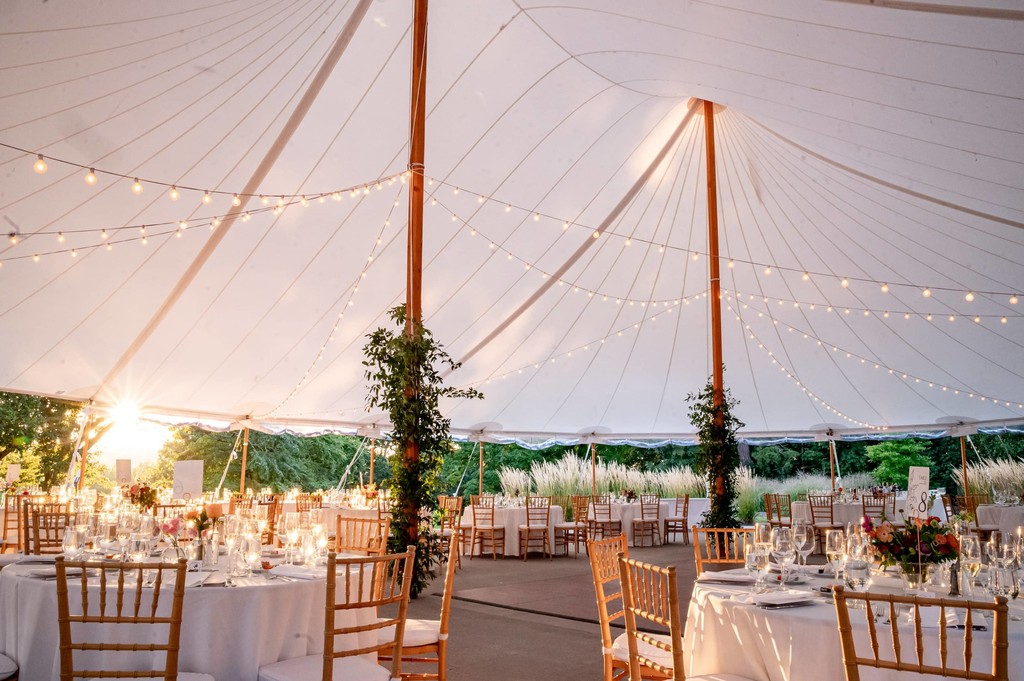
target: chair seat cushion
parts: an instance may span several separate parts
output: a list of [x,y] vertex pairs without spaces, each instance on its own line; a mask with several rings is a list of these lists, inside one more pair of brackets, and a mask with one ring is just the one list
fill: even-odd
[[538,531],[545,531],[548,529],[548,525],[532,525],[522,524],[518,526],[519,530],[523,531],[527,530]]
[[686,522],[687,518],[680,516],[668,516],[663,519],[667,522],[673,522],[677,523]]
[[[321,679],[323,667],[323,656],[318,654],[276,662],[259,668],[258,681],[309,681]],[[350,681],[356,679],[363,681],[390,681],[391,675],[390,670],[362,657],[347,657],[334,660],[332,681]]]
[[[440,639],[440,620],[429,620],[407,619],[404,632],[403,647],[410,648],[438,643]],[[377,630],[378,642],[391,642],[394,637],[394,626]]]
[[555,529],[560,530],[573,530],[582,529],[585,527],[585,523],[570,522],[564,522],[555,524]]
[[[638,639],[639,654],[666,668],[673,669],[673,662],[671,654],[656,647],[639,640]],[[627,662],[629,661],[629,654],[627,634],[623,633],[618,636],[613,642],[612,649],[612,654],[615,659]],[[657,639],[661,640],[670,645],[671,643],[670,637],[666,635],[654,635]]]
[[473,529],[477,531],[491,531],[504,530],[504,526],[492,525],[475,525]]
[[15,675],[18,671],[18,665],[10,658],[0,653],[0,680],[7,679]]

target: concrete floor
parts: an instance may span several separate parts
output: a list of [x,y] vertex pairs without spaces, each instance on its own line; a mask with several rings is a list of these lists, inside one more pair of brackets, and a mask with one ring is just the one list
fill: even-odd
[[[456,574],[449,638],[449,680],[454,681],[542,681],[546,679],[599,681],[602,677],[601,647],[595,594],[588,560],[584,554],[577,558],[556,557],[552,560],[532,556],[526,561],[518,559],[463,558],[462,567]],[[683,616],[692,591],[695,569],[692,547],[678,544],[640,549],[630,547],[630,557],[661,565],[676,565]],[[438,579],[410,604],[410,618],[439,618],[443,581]]]

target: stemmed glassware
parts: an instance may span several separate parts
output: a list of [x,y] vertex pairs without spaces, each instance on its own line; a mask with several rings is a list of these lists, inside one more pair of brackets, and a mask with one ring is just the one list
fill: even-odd
[[871,567],[873,560],[872,548],[869,539],[864,535],[859,533],[848,536],[844,562],[845,584],[851,591],[858,592],[867,590],[871,583]]
[[129,557],[131,562],[136,563],[142,563],[149,556],[150,548],[151,533],[139,531],[132,533],[129,545]]
[[754,593],[762,593],[765,589],[765,577],[769,563],[769,552],[767,544],[752,542],[747,542],[744,547],[745,553],[745,568],[755,577],[755,581],[752,587]]
[[968,595],[974,595],[974,583],[980,571],[982,563],[982,558],[981,549],[978,537],[975,535],[963,535],[960,540],[960,560],[962,567],[969,575],[969,579],[964,580],[967,584],[967,589]]
[[780,566],[781,572],[781,582],[785,585],[788,575],[788,568],[794,561],[796,557],[796,551],[792,537],[791,527],[777,527],[772,531],[771,538],[771,554]]
[[287,562],[294,565],[294,555],[299,537],[301,528],[300,519],[300,514],[296,512],[285,512],[283,519],[283,529],[286,541],[286,547],[288,555]]
[[116,539],[120,547],[121,560],[127,560],[127,549],[132,534],[137,528],[138,517],[136,513],[128,512],[123,512],[118,515],[116,523]]
[[805,566],[807,558],[814,549],[815,538],[814,527],[806,522],[797,520],[793,522],[792,535],[795,547],[800,556],[801,564]]
[[62,541],[62,550],[64,555],[71,560],[77,559],[84,552],[84,534],[76,527],[66,527]]
[[839,576],[844,564],[844,558],[846,550],[846,537],[844,531],[840,529],[829,529],[826,534],[825,549],[826,557],[833,571],[834,583],[839,585]]

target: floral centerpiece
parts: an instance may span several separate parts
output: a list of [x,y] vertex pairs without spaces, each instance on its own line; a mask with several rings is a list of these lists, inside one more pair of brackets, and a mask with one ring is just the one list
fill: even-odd
[[880,557],[882,566],[898,565],[904,575],[916,575],[920,582],[925,581],[928,566],[956,560],[959,550],[959,542],[952,528],[937,517],[931,516],[926,519],[913,518],[905,527],[898,527],[887,521],[883,521],[875,527],[870,518],[864,518],[863,530],[870,537],[872,545]]
[[637,498],[637,494],[635,490],[628,488],[626,488],[621,490],[620,496],[628,502],[634,502]]
[[157,504],[157,491],[148,485],[135,483],[135,484],[122,486],[122,497],[141,510],[148,510]]
[[199,508],[187,511],[182,517],[186,525],[186,532],[193,538],[207,539],[211,536],[214,520],[208,514],[204,506]]

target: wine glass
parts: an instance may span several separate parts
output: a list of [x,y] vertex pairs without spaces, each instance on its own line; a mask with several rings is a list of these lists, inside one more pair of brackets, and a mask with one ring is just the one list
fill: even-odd
[[75,527],[70,526],[65,529],[62,541],[62,550],[64,555],[71,560],[77,559],[84,552],[84,534]]
[[771,542],[771,527],[769,523],[765,522],[759,522],[754,524],[754,542],[757,544],[762,544],[769,545]]
[[753,542],[749,542],[744,546],[745,554],[745,566],[748,571],[754,575],[755,581],[752,587],[753,593],[759,593],[764,591],[764,579],[769,563],[769,552],[766,544],[761,544]]
[[978,537],[975,535],[964,535],[960,541],[960,559],[963,569],[971,576],[966,581],[969,596],[974,594],[974,583],[980,571],[982,563],[981,549]]
[[813,526],[804,521],[794,521],[792,534],[795,547],[800,556],[802,565],[806,566],[806,561],[808,556],[814,549],[814,543],[815,539]]
[[241,551],[248,575],[252,574],[253,570],[261,565],[262,555],[262,543],[260,538],[255,536],[248,536],[243,539],[241,543]]
[[788,567],[794,562],[796,555],[796,551],[793,540],[791,528],[782,526],[774,528],[771,537],[771,554],[780,566],[781,572],[781,581],[784,586],[787,579],[788,571]]
[[142,563],[148,557],[150,550],[151,533],[140,532],[132,533],[129,544],[129,557],[131,562],[136,563]]
[[988,542],[986,543],[985,550],[990,565],[996,565],[999,561],[999,553],[1002,542],[1002,533],[997,530],[990,533]]
[[289,555],[288,560],[289,564],[294,563],[294,554],[295,546],[299,538],[300,530],[300,518],[298,512],[285,512],[283,519],[283,528]]
[[127,549],[132,534],[136,527],[137,518],[134,513],[128,512],[124,512],[118,515],[116,523],[115,537],[120,547],[121,560],[127,559]]
[[847,545],[844,557],[844,564],[845,584],[851,591],[858,592],[867,590],[871,583],[871,575],[872,553],[869,540],[864,535],[856,534],[847,538]]
[[840,529],[829,529],[826,534],[825,551],[828,562],[833,571],[835,585],[839,583],[839,577],[842,566],[843,567],[846,544],[845,533]]

